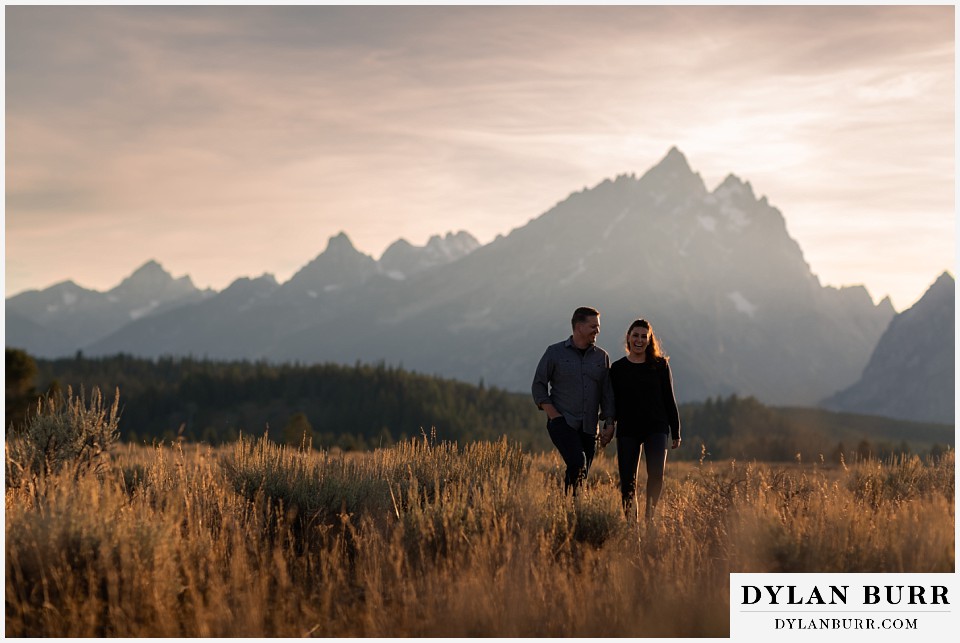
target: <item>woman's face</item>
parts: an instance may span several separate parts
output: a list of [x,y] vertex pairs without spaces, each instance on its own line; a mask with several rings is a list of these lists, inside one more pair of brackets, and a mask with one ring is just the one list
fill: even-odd
[[627,347],[631,355],[639,357],[644,354],[649,343],[651,333],[650,329],[638,326],[632,329],[627,336]]

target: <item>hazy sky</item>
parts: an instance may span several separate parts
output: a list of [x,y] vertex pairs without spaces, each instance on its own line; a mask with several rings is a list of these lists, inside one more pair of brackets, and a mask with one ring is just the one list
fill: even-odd
[[235,278],[271,272],[282,282],[323,250],[328,237],[345,230],[358,248],[376,258],[398,237],[420,246],[433,234],[465,229],[484,243],[523,225],[575,191],[619,174],[646,171],[676,145],[711,189],[733,172],[782,211],[812,270],[827,285],[865,284],[876,301],[889,293],[897,310],[910,306],[945,268],[954,273],[954,7],[644,7],[34,7],[6,7],[6,295],[70,278],[83,286],[105,291],[150,258],[203,287],[224,288]]

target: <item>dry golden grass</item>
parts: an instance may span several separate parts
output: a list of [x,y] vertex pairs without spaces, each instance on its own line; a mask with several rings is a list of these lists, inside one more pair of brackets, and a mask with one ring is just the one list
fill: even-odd
[[66,472],[45,481],[42,491],[27,485],[6,489],[6,635],[99,637],[268,636],[728,636],[728,573],[791,571],[852,572],[943,572],[954,570],[954,454],[934,463],[911,459],[825,470],[821,465],[669,464],[657,529],[649,531],[622,517],[611,446],[596,461],[587,487],[577,501],[562,496],[561,463],[554,453],[532,456],[504,442],[457,446],[420,440],[367,454],[334,455],[279,447],[265,440],[242,441],[229,448],[120,446],[106,469],[76,479]]

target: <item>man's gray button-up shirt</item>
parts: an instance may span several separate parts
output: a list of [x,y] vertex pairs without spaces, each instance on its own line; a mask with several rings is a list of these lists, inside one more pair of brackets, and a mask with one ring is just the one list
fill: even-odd
[[548,346],[537,367],[532,386],[533,399],[540,408],[544,402],[551,403],[564,417],[568,425],[579,428],[585,433],[596,434],[599,415],[603,419],[615,417],[612,387],[609,376],[610,359],[606,351],[594,345],[590,347],[583,354],[574,346],[571,335],[567,340]]

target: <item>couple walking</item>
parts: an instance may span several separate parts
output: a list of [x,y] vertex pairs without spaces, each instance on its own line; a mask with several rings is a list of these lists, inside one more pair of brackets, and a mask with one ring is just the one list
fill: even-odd
[[680,423],[668,358],[661,352],[651,324],[643,319],[637,319],[628,328],[625,338],[626,356],[611,364],[608,354],[595,344],[600,328],[600,313],[595,308],[581,307],[574,312],[572,319],[572,335],[566,340],[549,346],[538,364],[532,387],[534,401],[547,415],[547,429],[566,465],[564,488],[576,494],[593,460],[598,434],[598,417],[603,420],[604,426],[599,433],[601,448],[616,436],[618,465],[624,513],[628,515],[635,501],[636,479],[641,453],[645,452],[647,478],[645,518],[652,518],[661,493],[668,446],[675,449],[680,446]]

